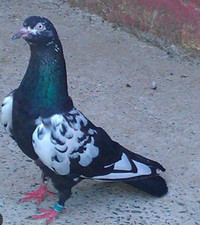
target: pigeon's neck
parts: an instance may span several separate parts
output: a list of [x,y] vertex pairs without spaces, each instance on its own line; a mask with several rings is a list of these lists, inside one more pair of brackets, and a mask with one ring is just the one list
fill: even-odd
[[28,67],[24,77],[19,87],[19,88],[25,96],[25,98],[29,99],[32,103],[37,105],[41,111],[49,110],[53,112],[61,111],[66,109],[72,107],[72,103],[69,96],[68,97],[67,80],[66,67],[61,44],[59,40],[52,42],[48,43],[47,46],[30,46],[31,50],[31,55]]

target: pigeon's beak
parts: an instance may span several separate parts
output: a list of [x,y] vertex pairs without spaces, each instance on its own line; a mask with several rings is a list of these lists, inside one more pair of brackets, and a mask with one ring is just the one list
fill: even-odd
[[23,37],[24,38],[26,38],[29,32],[30,31],[26,28],[24,27],[20,29],[18,33],[17,33],[12,37],[12,41],[13,40]]

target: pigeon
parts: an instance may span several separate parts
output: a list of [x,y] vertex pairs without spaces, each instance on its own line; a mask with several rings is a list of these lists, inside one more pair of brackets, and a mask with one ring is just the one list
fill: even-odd
[[15,141],[22,152],[32,159],[42,172],[42,180],[41,184],[37,190],[25,193],[25,197],[20,200],[23,202],[35,199],[38,204],[42,201],[46,195],[54,195],[47,189],[47,183],[50,179],[58,192],[58,200],[52,209],[40,209],[40,213],[32,217],[32,219],[40,219],[45,218],[49,224],[64,210],[65,201],[71,196],[71,189],[82,180],[87,179],[106,181],[119,181],[157,197],[163,196],[169,191],[165,180],[160,176],[160,172],[166,170],[163,166],[157,162],[130,151],[115,141],[100,127],[95,126],[83,113],[76,109],[71,98],[68,93],[66,65],[63,53],[63,49],[56,30],[52,23],[46,18],[38,16],[31,16],[24,21],[23,26],[13,37],[13,40],[22,38],[29,44],[31,53],[28,67],[22,80],[18,88],[13,91],[3,100],[1,113],[2,123],[8,133]]

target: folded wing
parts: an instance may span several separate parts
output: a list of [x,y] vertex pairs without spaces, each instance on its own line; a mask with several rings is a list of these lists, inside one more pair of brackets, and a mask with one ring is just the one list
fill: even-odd
[[54,115],[49,118],[38,118],[36,121],[37,126],[33,134],[33,146],[36,153],[44,164],[59,175],[68,175],[73,173],[80,177],[102,180],[129,180],[137,177],[152,176],[157,175],[157,169],[164,171],[164,168],[158,163],[145,158],[129,151],[116,142],[112,141],[106,132],[102,128],[96,127],[81,113],[78,110],[74,109],[66,114],[58,114]]

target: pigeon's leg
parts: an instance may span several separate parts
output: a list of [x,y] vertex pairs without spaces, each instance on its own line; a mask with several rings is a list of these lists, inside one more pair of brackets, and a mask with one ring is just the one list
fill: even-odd
[[66,176],[61,176],[56,174],[51,170],[43,164],[38,165],[43,172],[44,173],[44,177],[50,177],[52,181],[54,186],[58,191],[59,199],[57,203],[55,204],[53,209],[46,210],[44,209],[39,209],[40,213],[39,215],[35,215],[29,218],[34,219],[46,219],[47,224],[50,223],[55,220],[55,219],[64,209],[64,205],[66,201],[71,195],[71,190],[73,186],[74,186],[82,180],[83,179],[79,177],[73,178]]
[[39,205],[44,199],[46,195],[52,196],[53,194],[54,196],[54,193],[49,191],[46,186],[47,184],[48,179],[47,178],[44,174],[42,174],[43,182],[39,187],[37,190],[31,192],[27,192],[23,194],[27,197],[25,197],[20,200],[20,202],[25,202],[30,201],[36,199],[36,204]]
[[39,210],[41,214],[32,216],[31,219],[46,219],[46,223],[48,224],[54,221],[59,214],[60,213],[64,210],[64,204],[67,199],[71,196],[71,188],[67,187],[69,188],[61,191],[59,191],[59,201],[55,204],[53,209],[46,210],[44,209],[39,209]]

